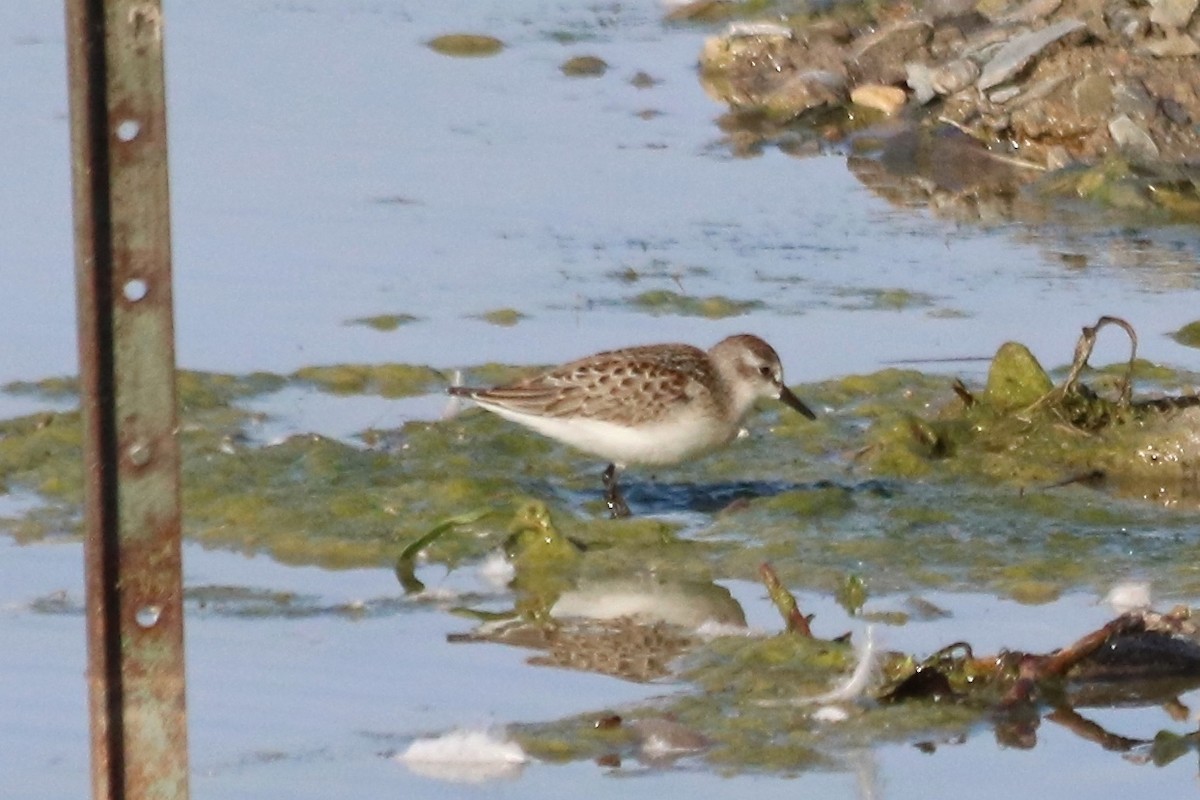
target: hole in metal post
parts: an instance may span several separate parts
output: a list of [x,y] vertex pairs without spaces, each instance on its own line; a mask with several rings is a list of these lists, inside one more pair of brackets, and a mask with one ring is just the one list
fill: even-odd
[[125,283],[123,289],[123,294],[126,299],[132,302],[136,302],[141,300],[148,294],[148,285],[145,280],[138,278],[134,278]]
[[116,128],[116,135],[118,139],[123,142],[129,142],[136,138],[140,132],[141,125],[137,120],[127,119],[120,122]]
[[152,453],[149,444],[144,442],[139,441],[130,445],[127,452],[130,462],[136,466],[140,467],[144,467],[150,462]]
[[140,628],[147,629],[153,627],[159,621],[161,614],[161,608],[157,605],[151,604],[140,607],[136,612],[135,619]]

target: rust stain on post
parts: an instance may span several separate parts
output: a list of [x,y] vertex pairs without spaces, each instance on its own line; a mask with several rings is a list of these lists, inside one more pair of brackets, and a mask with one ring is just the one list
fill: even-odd
[[76,269],[86,497],[86,562],[89,701],[91,714],[93,797],[102,800],[121,798],[187,798],[188,784],[180,546],[179,456],[176,418],[161,0],[66,0],[76,247]]

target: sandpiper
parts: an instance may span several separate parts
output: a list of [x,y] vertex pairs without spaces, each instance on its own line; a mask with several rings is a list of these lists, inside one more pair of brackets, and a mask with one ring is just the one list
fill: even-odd
[[491,388],[450,387],[449,394],[473,399],[482,408],[571,446],[610,461],[603,475],[606,502],[614,518],[630,515],[617,484],[617,471],[628,465],[670,465],[723,446],[738,435],[743,421],[758,397],[775,397],[811,420],[816,416],[784,383],[779,356],[771,346],[756,336],[741,333],[721,340],[707,352],[688,344],[664,344],[633,347],[594,354],[508,385]]

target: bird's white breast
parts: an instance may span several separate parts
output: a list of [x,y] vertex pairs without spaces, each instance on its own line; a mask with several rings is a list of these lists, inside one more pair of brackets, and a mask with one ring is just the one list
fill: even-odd
[[691,412],[677,414],[666,420],[632,427],[611,422],[582,417],[546,417],[524,413],[478,400],[481,406],[503,418],[515,422],[556,440],[620,465],[633,464],[660,465],[673,464],[726,443],[736,435],[737,425]]

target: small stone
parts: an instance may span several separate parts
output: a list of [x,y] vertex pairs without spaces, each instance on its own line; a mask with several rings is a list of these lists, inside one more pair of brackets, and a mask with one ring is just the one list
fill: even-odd
[[1196,10],[1200,0],[1151,0],[1150,21],[1167,31],[1177,31],[1187,26]]
[[1141,82],[1136,80],[1123,80],[1115,87],[1113,97],[1113,106],[1115,113],[1119,115],[1123,114],[1137,119],[1150,119],[1156,114],[1158,104],[1156,99],[1149,93]]
[[865,84],[854,88],[850,94],[851,101],[857,105],[877,110],[889,116],[893,115],[901,109],[907,103],[907,96],[904,90],[897,87],[878,84]]
[[979,90],[987,90],[1015,76],[1049,45],[1074,32],[1086,28],[1086,24],[1082,20],[1074,19],[1066,19],[1042,29],[1024,34],[1012,39],[998,49],[983,68],[977,83]]
[[1018,86],[1010,86],[994,91],[988,95],[988,100],[993,103],[998,104],[1004,104],[1011,100],[1021,93],[1022,89]]
[[1061,145],[1054,145],[1046,149],[1045,160],[1046,167],[1048,171],[1056,171],[1064,169],[1074,163],[1069,153],[1065,147]]
[[1129,41],[1140,41],[1147,33],[1150,24],[1144,15],[1124,6],[1120,6],[1106,15],[1108,26],[1113,30]]
[[1050,95],[1067,79],[1067,75],[1052,75],[1030,85],[1025,85],[1020,92],[1020,100],[1017,106],[1023,107],[1040,102]]
[[813,712],[812,717],[815,721],[832,723],[843,722],[849,718],[849,714],[843,707],[832,705],[827,705],[819,708]]
[[574,56],[559,66],[563,74],[569,77],[600,77],[608,70],[608,65],[604,60],[594,56]]
[[967,58],[959,58],[941,65],[935,68],[931,77],[932,88],[940,95],[950,95],[971,84],[977,79],[980,73],[980,68],[975,62]]
[[764,37],[773,38],[780,38],[790,40],[794,38],[794,34],[791,28],[781,24],[767,21],[763,22],[736,21],[730,23],[724,34],[726,38]]
[[909,63],[905,65],[906,83],[913,92],[918,104],[924,105],[937,96],[949,96],[971,85],[979,77],[979,66],[970,58],[958,58],[932,68],[920,63]]
[[927,58],[924,48],[932,36],[932,26],[924,20],[905,20],[863,37],[856,41],[848,66],[856,79],[871,82],[893,83],[903,80],[905,75],[900,65],[906,61]]
[[905,65],[906,77],[906,84],[914,91],[914,96],[918,104],[924,105],[931,101],[937,94],[933,87],[933,70],[925,64],[913,62]]
[[1122,115],[1109,122],[1108,127],[1109,132],[1119,150],[1133,160],[1145,163],[1157,160],[1159,155],[1159,149],[1148,133],[1139,126],[1127,115]]
[[1170,33],[1165,38],[1148,40],[1144,42],[1143,49],[1158,58],[1177,58],[1190,57],[1200,54],[1200,47],[1192,37],[1181,33]]
[[1169,98],[1162,98],[1160,102],[1160,108],[1165,117],[1175,124],[1184,126],[1192,124],[1192,119],[1187,109],[1176,100]]
[[1024,5],[1011,12],[1005,14],[995,21],[1002,24],[1023,24],[1035,22],[1049,18],[1062,5],[1062,0],[1031,0]]

